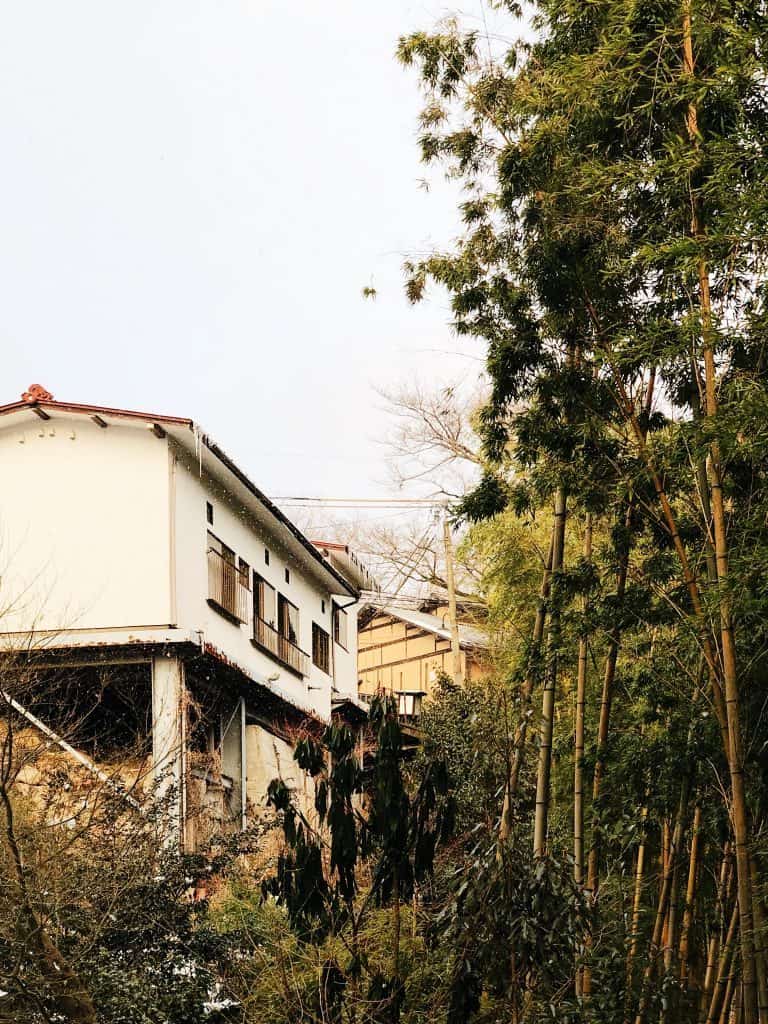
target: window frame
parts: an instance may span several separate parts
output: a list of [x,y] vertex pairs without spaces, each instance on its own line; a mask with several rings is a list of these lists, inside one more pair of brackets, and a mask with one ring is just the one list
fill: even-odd
[[[253,576],[254,617],[258,619],[277,631],[278,604],[276,588],[263,577],[254,571]],[[264,589],[271,591],[274,611],[274,619],[266,618],[264,614]]]
[[331,639],[330,634],[317,623],[312,621],[312,664],[327,675],[330,675],[330,668],[331,660],[330,647]]
[[[345,609],[334,602],[332,606],[333,628],[333,637],[334,643],[338,644],[345,652],[349,652],[349,617]],[[340,639],[341,634],[340,625],[342,621],[344,622],[344,642]],[[343,614],[343,620],[341,618]]]
[[217,536],[212,531],[207,530],[207,552],[212,551],[221,556],[222,560],[228,564],[236,568],[236,553]]
[[[300,648],[299,638],[300,634],[300,608],[283,595],[279,590],[277,593],[277,630],[279,635],[288,642],[296,647]],[[292,638],[289,632],[284,632],[286,626],[290,627],[290,611],[295,611],[295,624],[294,635]],[[287,617],[283,612],[287,611]]]

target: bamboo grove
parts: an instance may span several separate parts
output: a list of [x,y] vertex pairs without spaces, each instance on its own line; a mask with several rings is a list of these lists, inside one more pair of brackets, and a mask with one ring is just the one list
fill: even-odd
[[[493,40],[456,22],[400,40],[399,58],[419,72],[425,98],[420,127],[423,159],[443,166],[464,188],[461,237],[450,250],[408,265],[408,293],[417,302],[434,283],[451,295],[455,329],[484,343],[491,396],[480,417],[486,467],[482,480],[457,511],[469,521],[480,522],[513,512],[552,525],[529,641],[509,683],[515,711],[495,863],[530,850],[532,879],[553,878],[566,864],[573,886],[548,891],[573,909],[570,943],[525,960],[525,939],[507,928],[503,952],[496,946],[510,1020],[678,1021],[763,1023],[768,1020],[766,889],[768,649],[768,389],[766,295],[768,112],[766,81],[768,11],[762,2],[703,0],[542,0],[533,7],[533,37],[526,42],[518,4],[500,2],[510,41]],[[476,1012],[493,972],[475,940],[466,935],[456,969],[465,991],[472,976],[478,997],[453,1009],[456,1021]],[[464,895],[461,912],[481,914],[482,899]],[[544,928],[541,902],[531,908],[532,929]]]

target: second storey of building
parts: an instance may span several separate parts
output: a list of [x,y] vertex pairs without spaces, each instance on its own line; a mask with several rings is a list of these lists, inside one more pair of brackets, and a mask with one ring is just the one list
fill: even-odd
[[356,630],[348,627],[345,605],[351,606],[357,591],[191,420],[44,400],[0,406],[0,463],[3,467],[0,495],[0,628],[5,644],[59,647],[156,643],[196,643],[271,687],[292,702],[327,718],[334,696],[356,693]]

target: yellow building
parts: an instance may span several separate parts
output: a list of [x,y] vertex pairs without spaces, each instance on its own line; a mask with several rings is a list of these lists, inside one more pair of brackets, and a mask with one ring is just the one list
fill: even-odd
[[[422,700],[430,697],[440,673],[452,674],[451,635],[447,610],[440,609],[434,614],[393,606],[369,606],[359,614],[358,651],[359,697],[369,700],[376,692],[383,691],[397,697],[401,715],[408,720],[418,718]],[[481,678],[488,671],[488,635],[477,627],[459,624],[462,680],[471,681]]]

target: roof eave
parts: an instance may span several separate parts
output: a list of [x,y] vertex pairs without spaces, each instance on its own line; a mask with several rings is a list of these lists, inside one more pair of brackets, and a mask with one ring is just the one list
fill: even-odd
[[283,526],[287,528],[292,535],[329,576],[337,582],[345,593],[354,598],[359,598],[360,592],[325,559],[309,540],[285,515],[247,476],[219,446],[206,435],[202,434],[200,439],[204,445]]
[[193,419],[79,403],[60,402],[55,400],[20,401],[0,406],[0,416],[35,407],[54,411],[78,413],[92,416],[98,414],[150,422],[155,422],[184,427],[197,433],[205,446],[275,518],[278,522],[286,528],[324,572],[340,586],[341,591],[354,598],[359,598],[360,591],[356,588],[328,562],[314,546],[271,500],[259,490],[247,476],[226,454],[222,449],[196,426]]

